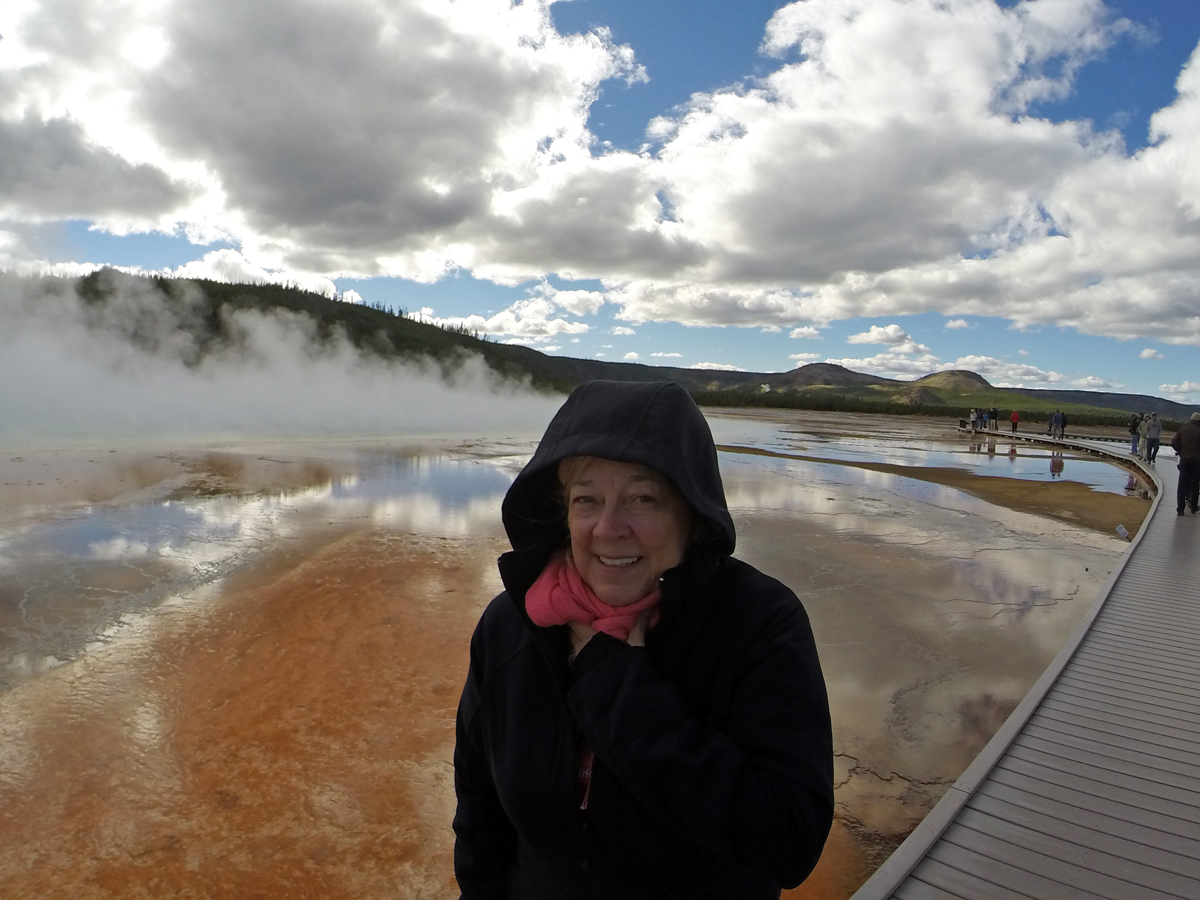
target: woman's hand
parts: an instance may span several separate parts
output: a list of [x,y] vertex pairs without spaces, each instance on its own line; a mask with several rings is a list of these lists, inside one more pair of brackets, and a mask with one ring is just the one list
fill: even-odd
[[641,647],[645,646],[646,633],[648,629],[652,610],[647,608],[639,614],[626,640],[630,646]]
[[572,654],[578,654],[596,633],[596,632],[590,625],[573,621],[568,622]]
[[[578,654],[596,633],[590,625],[573,621],[568,622],[572,654]],[[648,629],[652,611],[648,609],[642,611],[638,616],[626,640],[630,646],[641,647],[645,646],[646,633]]]

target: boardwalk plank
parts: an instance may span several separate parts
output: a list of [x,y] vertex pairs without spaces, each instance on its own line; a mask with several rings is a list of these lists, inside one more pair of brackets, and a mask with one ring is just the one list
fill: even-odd
[[899,887],[894,896],[898,900],[965,900],[961,894],[952,894],[912,877],[907,880]]
[[1151,741],[1122,732],[1101,731],[1093,726],[1086,726],[1067,719],[1056,719],[1051,716],[1052,710],[1042,710],[1027,723],[1024,731],[1030,735],[1054,739],[1058,736],[1114,748],[1144,757],[1153,757],[1185,765],[1193,773],[1197,771],[1198,762],[1194,749],[1185,742],[1178,742],[1180,746],[1164,743],[1161,737]]
[[[1114,856],[1105,845],[1120,842],[1089,829],[1067,828],[1061,820],[1043,820],[1054,830],[1036,831],[1007,817],[997,816],[976,808],[966,808],[956,822],[993,840],[1014,848],[1014,863],[1029,865],[1030,869],[1046,877],[1059,878],[1063,872],[1063,866],[1076,867],[1087,874],[1081,877],[1074,872],[1070,883],[1100,895],[1123,899],[1139,886],[1150,886],[1157,890],[1189,900],[1195,900],[1187,889],[1189,879],[1165,872],[1125,856]],[[954,840],[948,832],[947,839]]]
[[[1200,861],[1131,839],[1127,824],[1092,816],[1085,821],[1034,811],[979,792],[970,799],[969,808],[1022,831],[1027,837],[1009,840],[1022,846],[1028,841],[1034,842],[1034,849],[1054,857],[1080,862],[1080,849],[1096,853],[1102,857],[1097,864],[1097,871],[1143,884],[1157,884],[1161,889],[1187,897],[1189,885],[1194,888],[1200,878]],[[1061,841],[1065,845],[1055,850],[1043,841]],[[970,817],[961,817],[963,824],[971,825]],[[1157,873],[1162,873],[1163,879],[1157,879]],[[1109,859],[1121,862],[1109,864]]]
[[1093,685],[1090,689],[1060,680],[1052,692],[1053,700],[1064,703],[1078,703],[1103,704],[1120,714],[1150,723],[1160,723],[1163,730],[1200,731],[1200,713],[1177,707],[1168,703],[1154,703],[1100,690],[1098,685]]
[[1127,883],[1109,884],[1082,867],[1053,860],[1033,851],[1028,851],[989,835],[956,823],[950,826],[931,852],[929,857],[949,865],[954,865],[980,878],[993,880],[1015,891],[1044,900],[1104,897],[1108,900],[1127,900],[1131,886]]
[[1067,764],[1076,764],[1125,776],[1128,771],[1135,771],[1139,780],[1165,788],[1168,795],[1171,789],[1194,792],[1196,796],[1196,805],[1200,806],[1200,777],[1193,773],[1179,773],[1148,765],[1132,765],[1123,758],[1111,753],[1103,752],[1101,748],[1083,749],[1063,743],[1049,741],[1022,733],[1012,747],[1024,749],[1032,753],[1044,754],[1062,760]]
[[1191,734],[1200,740],[1200,722],[1192,723],[1178,717],[1162,715],[1116,703],[1107,702],[1100,698],[1072,695],[1057,691],[1046,699],[1045,704],[1097,713],[1101,718],[1108,717],[1117,727],[1144,730],[1152,733],[1179,734]]
[[1107,714],[1076,704],[1062,702],[1050,696],[1039,708],[1038,713],[1057,719],[1067,717],[1081,725],[1114,734],[1124,734],[1152,742],[1165,741],[1170,746],[1193,747],[1196,742],[1195,736],[1185,731],[1169,733],[1151,723]]
[[957,867],[945,864],[936,859],[927,856],[912,874],[911,880],[921,881],[955,897],[964,898],[964,900],[1039,900],[1037,895],[1018,892],[1004,885],[980,877]]
[[1150,696],[1166,698],[1184,705],[1200,708],[1200,697],[1173,679],[1147,677],[1143,671],[1138,678],[1116,669],[1110,665],[1105,665],[1077,656],[1063,674],[1063,678],[1079,678],[1086,677],[1090,680],[1116,685],[1120,685],[1133,692]]
[[1145,768],[1157,774],[1146,773],[1152,780],[1177,779],[1184,783],[1180,786],[1190,789],[1200,783],[1200,769],[1194,760],[1177,760],[1153,750],[1132,750],[1061,731],[1057,732],[1027,726],[1021,736],[1022,741],[1027,739],[1048,752],[1055,752],[1052,747],[1063,747],[1063,754],[1083,754],[1107,760],[1112,764],[1131,769]]
[[996,767],[1056,784],[1078,793],[1109,799],[1127,806],[1133,810],[1140,810],[1180,820],[1190,826],[1200,826],[1200,808],[1179,803],[1174,797],[1168,800],[1145,792],[1135,787],[1127,787],[1092,778],[1083,771],[1065,771],[1012,755],[1005,755]]
[[[1137,810],[1108,798],[1073,792],[1059,785],[997,770],[997,777],[984,783],[976,794],[993,798],[1045,815],[1093,827],[1128,841],[1134,847],[1144,846],[1159,849],[1187,862],[1187,870],[1196,869],[1195,877],[1200,878],[1200,829],[1173,817]],[[1182,831],[1194,832],[1196,837],[1187,837]]]

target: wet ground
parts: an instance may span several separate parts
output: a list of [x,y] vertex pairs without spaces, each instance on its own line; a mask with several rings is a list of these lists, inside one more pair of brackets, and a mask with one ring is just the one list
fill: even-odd
[[[5,897],[452,897],[451,847],[453,719],[471,628],[498,585],[493,559],[505,548],[498,503],[536,438],[403,446],[343,443],[208,448],[165,455],[135,451],[12,453],[0,461],[0,877]],[[1149,505],[1119,466],[1025,447],[975,447],[941,422],[807,414],[772,419],[713,416],[725,477],[742,557],[793,586],[812,617],[831,695],[838,766],[838,820],[818,872],[793,897],[847,897],[954,780],[1053,657],[1125,547],[1108,529],[1106,514],[1135,530]],[[966,476],[962,485],[922,476],[940,469]]]

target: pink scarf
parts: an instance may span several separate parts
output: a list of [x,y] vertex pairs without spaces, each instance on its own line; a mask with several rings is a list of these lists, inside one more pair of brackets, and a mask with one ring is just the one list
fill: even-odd
[[[657,588],[635,603],[619,607],[609,605],[600,600],[584,581],[575,567],[568,551],[564,554],[555,554],[526,595],[526,609],[532,621],[539,626],[561,625],[573,621],[589,625],[594,629],[626,641],[640,613],[657,605],[661,594]],[[657,621],[658,610],[654,609],[649,620],[652,627]]]

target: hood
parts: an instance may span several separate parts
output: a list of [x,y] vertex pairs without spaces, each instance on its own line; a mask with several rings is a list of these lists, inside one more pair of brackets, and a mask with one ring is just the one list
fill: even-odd
[[700,540],[719,556],[733,553],[736,533],[726,503],[714,442],[706,420],[685,389],[675,383],[590,381],[575,389],[551,421],[535,453],[510,487],[502,506],[503,523],[514,551],[558,547],[568,539],[565,511],[558,499],[557,463],[569,456],[590,456],[645,465],[666,477],[707,525]]

